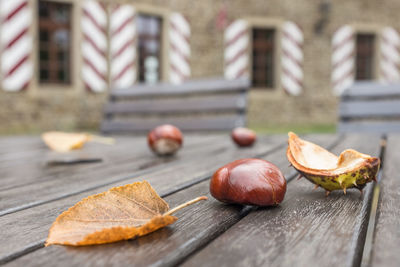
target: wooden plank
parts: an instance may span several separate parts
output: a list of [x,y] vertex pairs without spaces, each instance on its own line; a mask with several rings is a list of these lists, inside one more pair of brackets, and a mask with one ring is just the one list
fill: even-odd
[[[53,180],[61,175],[68,176],[78,173],[83,176],[86,174],[92,174],[97,169],[124,163],[131,162],[133,168],[136,165],[140,169],[146,166],[156,165],[165,160],[153,156],[147,146],[147,141],[145,136],[125,137],[121,136],[116,138],[116,143],[111,146],[107,146],[99,144],[89,143],[81,150],[71,153],[76,153],[85,155],[100,156],[103,162],[96,164],[69,166],[48,166],[46,161],[51,157],[52,152],[43,146],[43,149],[27,157],[26,154],[16,155],[12,158],[10,162],[0,162],[0,168],[2,176],[2,182],[0,185],[0,191],[7,190],[21,186],[26,186],[40,181]],[[184,149],[192,149],[207,142],[213,141],[216,137],[209,138],[204,136],[186,135],[184,142]],[[22,146],[19,150],[23,151]]]
[[[102,260],[106,265],[108,261],[118,259],[118,264],[123,265],[127,263],[141,266],[145,266],[151,263],[158,263],[162,265],[170,265],[180,261],[197,249],[208,242],[238,220],[248,212],[237,207],[224,205],[212,199],[176,214],[181,218],[172,226],[140,239],[126,242],[121,242],[104,246],[91,247],[75,249],[57,246],[43,248],[18,259],[10,264],[17,265],[29,261],[33,264],[41,264],[54,262],[71,265],[88,265],[99,264]],[[151,173],[146,178],[161,195],[169,195],[177,189],[184,179],[193,179],[200,176],[209,175],[223,163],[239,158],[252,156],[256,153],[264,152],[264,156],[282,168],[286,175],[294,174],[288,165],[284,155],[286,148],[286,144],[276,146],[277,142],[268,139],[251,149],[238,149],[233,153],[224,152],[223,155],[197,161],[196,165],[187,165],[182,168],[158,173]],[[44,239],[50,224],[57,214],[86,195],[81,195],[36,207],[0,218],[0,227],[10,227],[14,222],[18,222],[20,226],[11,228],[11,232],[3,233],[1,237],[9,241],[6,248],[0,246],[0,254],[4,260],[5,253],[21,251],[21,248],[29,248],[36,244],[38,240]],[[208,193],[208,180],[198,186],[194,186],[174,194],[166,198],[169,203],[174,206],[185,200],[200,194]],[[334,141],[336,137],[329,136],[317,139],[324,140],[322,144]],[[161,258],[167,260],[160,263]],[[273,152],[267,155],[266,151]],[[199,169],[194,169],[199,164]],[[23,236],[22,232],[28,233]]]
[[126,120],[103,120],[101,127],[101,131],[104,133],[112,132],[113,133],[142,132],[146,132],[150,129],[162,124],[170,124],[174,125],[183,131],[207,131],[205,130],[223,131],[230,130],[236,127],[243,126],[245,125],[245,119],[243,115],[239,114],[237,115],[228,115],[201,117],[196,118],[192,117],[175,117],[155,118],[151,119],[147,118],[138,118]]
[[[164,165],[169,162],[169,165],[178,167],[181,164],[185,164],[188,158],[195,159],[231,146],[231,141],[223,135],[216,138],[205,137],[204,142],[199,144],[197,149],[193,149],[189,146],[179,152],[175,157],[163,158],[156,157],[147,148],[147,144],[144,139],[142,143],[143,149],[137,147],[138,151],[147,151],[141,154],[132,153],[132,156],[114,164],[96,163],[82,171],[82,169],[64,167],[61,171],[54,174],[49,174],[47,179],[40,178],[33,182],[22,184],[19,186],[0,191],[0,216],[8,213],[13,212],[43,203],[88,190],[118,181],[124,180],[136,175],[141,175],[153,170],[149,167],[156,168],[165,168]],[[133,152],[135,148],[131,148],[128,145],[127,148]],[[184,142],[190,144],[190,139]]]
[[239,112],[244,111],[246,104],[246,100],[244,96],[240,95],[213,95],[215,96],[204,97],[172,99],[158,99],[148,100],[116,102],[111,102],[106,105],[104,112],[106,115],[125,114],[135,115],[154,114],[160,114],[189,113],[208,112],[235,111]]
[[[111,266],[116,264],[120,266],[148,266],[152,264],[166,266],[170,264],[159,264],[158,261],[172,253],[174,249],[184,253],[193,249],[193,245],[197,246],[198,244],[188,244],[189,240],[194,238],[207,232],[217,232],[213,234],[218,234],[222,229],[221,224],[228,225],[235,223],[241,216],[241,208],[237,206],[226,207],[210,197],[210,200],[191,207],[188,210],[175,214],[180,219],[172,225],[136,240],[120,242],[98,246],[75,248],[56,246],[52,246],[40,249],[7,264],[4,266],[19,266],[29,262],[29,266],[41,266],[54,265],[61,266],[65,265],[72,266]],[[173,207],[180,204],[182,200],[189,200],[195,196],[204,195],[209,195],[208,190],[208,181],[202,183],[167,197],[164,199]],[[183,244],[188,245],[183,248]]]
[[[120,164],[129,168],[133,171],[142,169],[168,162],[177,158],[168,159],[155,157],[147,147],[147,141],[145,136],[125,137],[127,136],[117,136],[115,145],[109,146],[92,143],[86,144],[82,150],[75,151],[66,154],[71,156],[96,157],[102,157],[102,163],[83,164],[71,166],[51,166],[47,165],[47,160],[54,158],[51,151],[47,149],[38,137],[34,138],[42,149],[32,152],[29,147],[17,146],[15,148],[19,153],[15,151],[8,154],[12,155],[3,156],[8,160],[0,161],[0,171],[2,179],[2,183],[0,183],[0,192],[23,186],[28,187],[32,184],[40,182],[42,183],[47,180],[62,179],[62,177],[66,177],[79,175],[83,177],[100,173],[98,177],[101,181],[102,174],[101,169]],[[208,143],[225,138],[221,136],[185,135],[184,146],[183,150],[191,150]]]
[[349,89],[345,91],[342,96],[343,99],[354,98],[361,99],[376,99],[374,100],[385,98],[387,99],[392,98],[400,98],[400,84],[386,84],[370,82],[357,82]]
[[[237,148],[231,145],[217,151],[208,149],[212,157],[203,154],[198,157],[194,157],[187,159],[181,164],[172,165],[165,166],[156,171],[147,174],[145,177],[161,195],[169,194],[195,181],[208,178],[216,168],[223,164],[236,158],[251,157],[257,154],[265,154],[280,148],[285,147],[285,137],[277,136],[278,137],[260,138],[259,142],[263,144],[252,148],[242,149]],[[11,231],[1,232],[1,239],[10,240],[7,246],[0,247],[0,259],[7,258],[7,255],[14,255],[28,248],[34,247],[46,237],[49,226],[56,216],[64,210],[86,196],[104,191],[110,187],[132,182],[145,179],[141,175],[140,177],[133,177],[91,190],[37,206],[0,217],[0,227],[9,227],[18,221],[18,227],[14,227]]]
[[[74,167],[74,168],[62,166],[47,166],[47,159],[51,158],[53,152],[46,147],[41,140],[37,137],[37,144],[41,149],[33,151],[23,146],[16,147],[14,152],[10,152],[8,156],[2,158],[5,160],[0,161],[0,168],[2,176],[2,182],[0,186],[0,191],[13,187],[19,184],[24,184],[46,179],[66,170],[78,172],[88,169],[99,168],[102,164],[86,166],[80,165]],[[146,141],[145,137],[118,137],[115,144],[111,146],[91,143],[86,144],[83,149],[67,153],[61,153],[68,155],[91,155],[101,157],[104,164],[114,164],[126,158],[132,158],[132,156],[148,154],[148,150],[145,145]],[[131,151],[135,151],[134,155]]]
[[338,131],[342,133],[353,133],[357,132],[364,133],[377,133],[375,134],[383,133],[400,132],[400,121],[340,121],[338,127]]
[[196,80],[192,80],[179,85],[172,84],[168,83],[164,83],[152,85],[145,85],[147,84],[137,85],[129,88],[117,89],[111,90],[111,97],[115,98],[120,97],[147,97],[151,96],[174,95],[198,94],[214,92],[216,91],[223,92],[245,91],[250,85],[249,79],[227,80],[220,78],[209,79]]
[[[186,261],[183,266],[211,265],[216,266],[351,266],[359,266],[353,261],[356,256],[360,261],[360,244],[366,231],[365,224],[366,216],[360,212],[369,210],[363,208],[363,202],[357,190],[348,190],[347,195],[340,191],[332,192],[330,196],[326,199],[323,190],[312,191],[313,185],[305,179],[288,183],[288,188],[285,200],[276,208],[259,209],[245,217],[200,251]],[[379,148],[380,138],[371,136],[354,135],[345,138],[343,142],[333,150],[337,153],[349,147],[374,155],[379,155]],[[369,195],[374,184],[370,183],[367,187]],[[357,254],[353,253],[357,250]]]
[[[0,148],[2,149],[5,148],[9,148],[22,145],[23,146],[31,145],[36,143],[37,136],[21,135],[23,136],[2,136],[0,139]],[[1,152],[3,150],[0,150],[0,151]]]
[[339,108],[339,114],[341,119],[346,118],[395,118],[397,117],[400,121],[400,99],[398,100],[388,100],[366,101],[351,101],[341,102]]
[[36,136],[35,137],[28,137],[20,138],[22,137],[9,138],[5,138],[6,142],[2,139],[4,138],[0,138],[0,142],[2,143],[0,147],[0,164],[6,161],[13,161],[17,158],[26,154],[34,153],[42,150],[46,147],[44,145],[41,141],[40,138]]
[[400,243],[400,207],[399,205],[400,179],[399,175],[400,171],[400,135],[393,135],[388,137],[384,159],[384,166],[382,180],[379,182],[380,186],[380,199],[377,211],[377,222],[374,234],[375,238],[372,249],[372,262],[371,266],[398,266],[400,262],[400,255],[399,251]]

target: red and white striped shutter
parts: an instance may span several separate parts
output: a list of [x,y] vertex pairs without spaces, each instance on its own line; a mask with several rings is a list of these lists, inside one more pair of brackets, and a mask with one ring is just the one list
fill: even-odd
[[396,82],[400,81],[400,75],[399,71],[400,63],[400,37],[398,32],[394,28],[390,27],[386,27],[381,31],[380,54],[380,77],[382,81],[387,82]]
[[171,83],[177,84],[181,83],[189,78],[191,74],[190,65],[190,56],[191,52],[190,47],[190,42],[189,42],[191,33],[189,21],[180,13],[171,13],[169,20],[170,24],[169,35],[169,41],[170,49],[169,54],[170,66],[169,77]]
[[355,77],[355,48],[354,31],[351,26],[345,25],[338,29],[334,34],[332,40],[332,46],[333,50],[332,55],[332,74],[331,78],[332,82],[333,90],[336,95],[339,95],[353,84]]
[[302,92],[303,86],[303,51],[302,49],[304,40],[302,31],[298,25],[290,21],[286,21],[282,26],[282,40],[281,38],[282,52],[281,63],[282,67],[281,80],[283,89],[288,93],[292,95],[298,95]]
[[83,59],[82,76],[83,81],[87,89],[96,92],[101,92],[107,89],[107,12],[104,4],[98,1],[90,0],[84,0],[82,7],[83,9],[83,13],[81,23],[83,38],[81,49]]
[[32,60],[30,56],[32,49],[32,37],[30,34],[29,29],[32,22],[32,11],[29,4],[29,0],[0,0],[0,22],[1,38],[0,42],[1,48],[1,78],[2,76],[1,87],[7,91],[19,91],[26,88],[31,80],[33,75],[33,67]]
[[116,5],[111,9],[110,18],[110,58],[111,86],[114,88],[126,88],[133,85],[136,81],[137,72],[136,67],[137,56],[136,43],[137,38],[135,19],[135,11],[134,7],[128,4],[124,4],[122,5]]
[[224,72],[225,78],[230,80],[235,79],[249,77],[249,60],[248,56],[249,36],[249,27],[247,22],[242,19],[238,19],[231,23],[226,29],[224,35],[224,44],[225,48],[224,53]]

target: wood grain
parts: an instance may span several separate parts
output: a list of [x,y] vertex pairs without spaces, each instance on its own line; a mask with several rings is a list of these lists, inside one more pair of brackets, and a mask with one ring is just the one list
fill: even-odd
[[[203,153],[207,153],[221,149],[230,145],[230,140],[222,136],[220,136],[215,139],[204,138],[202,142],[196,141],[192,149],[191,140],[186,140],[185,149],[182,149],[175,157],[167,158],[158,158],[149,151],[144,136],[142,142],[134,143],[133,146],[127,144],[119,150],[125,150],[130,152],[123,153],[126,158],[115,161],[106,161],[99,163],[93,163],[92,166],[62,166],[56,167],[59,171],[51,171],[45,177],[41,177],[34,173],[39,178],[32,181],[27,177],[36,170],[39,174],[44,169],[40,164],[36,169],[26,170],[23,176],[10,176],[20,180],[20,186],[9,187],[5,190],[0,191],[0,216],[24,208],[46,202],[62,197],[110,183],[122,180],[126,178],[139,175],[150,171],[150,167],[156,168],[163,164],[176,164],[181,163],[186,158],[200,157]],[[17,174],[21,174],[17,169]]]
[[380,199],[377,212],[377,222],[375,232],[375,238],[372,249],[372,266],[399,266],[400,262],[400,255],[399,251],[400,245],[400,208],[399,204],[400,198],[400,164],[400,135],[393,135],[388,137],[385,156],[383,175],[380,184]]
[[[140,266],[145,266],[149,264],[164,265],[172,265],[181,261],[186,257],[215,238],[235,223],[249,211],[248,209],[243,210],[239,207],[222,204],[212,199],[211,200],[182,211],[177,215],[181,219],[172,226],[157,232],[142,239],[101,246],[74,249],[65,247],[54,246],[41,249],[13,261],[11,265],[21,265],[28,261],[38,265],[57,263],[61,264],[90,266],[99,264],[104,265],[116,264],[120,265],[133,264]],[[27,229],[28,235],[24,237],[32,242],[43,239],[47,233],[49,225],[59,212],[79,200],[82,195],[36,207],[10,215],[7,221],[0,218],[0,227],[6,227],[14,222],[20,222],[20,226],[14,229]],[[193,165],[184,168],[150,174],[146,178],[154,187],[157,191],[164,195],[175,189],[176,184],[182,183],[182,178],[192,179],[214,170],[221,165],[218,157],[207,159],[195,163],[201,165],[196,172]],[[171,195],[166,198],[172,207],[195,196],[208,193],[208,181],[199,184]],[[289,168],[285,156],[286,144],[264,157],[281,167],[285,175],[295,175],[293,169]],[[254,154],[254,149],[261,151],[272,144],[264,141],[254,148],[247,150],[237,150],[231,154],[224,153],[222,161],[229,161]],[[23,235],[14,232],[7,236],[1,236],[10,240],[6,252],[14,251],[18,254],[19,249],[28,247]],[[325,138],[317,137],[318,141],[325,140],[321,143],[326,145],[334,142],[337,137],[330,136]],[[48,217],[37,222],[32,218],[41,218]],[[4,250],[0,248],[0,252],[4,257]],[[24,223],[29,218],[30,223]]]
[[226,131],[238,127],[245,126],[246,120],[245,116],[247,101],[247,96],[246,92],[249,87],[249,81],[246,79],[231,81],[219,78],[217,79],[192,80],[179,85],[162,83],[149,85],[136,85],[132,87],[121,90],[116,89],[111,91],[110,99],[104,110],[104,118],[101,125],[101,131],[104,133],[125,133],[129,132],[134,133],[147,131],[161,124],[171,124],[176,126],[183,131]]
[[400,85],[395,83],[391,84],[385,84],[377,82],[357,82],[352,86],[350,90],[345,90],[342,96],[345,100],[355,98],[360,99],[364,99],[375,100],[385,98],[385,99],[394,98],[400,98]]
[[191,159],[187,159],[177,164],[164,165],[160,168],[149,173],[145,176],[133,177],[128,178],[122,181],[117,181],[108,185],[76,194],[70,196],[33,207],[0,217],[0,228],[5,229],[10,229],[10,231],[5,231],[0,233],[0,239],[5,240],[10,240],[4,246],[0,246],[0,262],[11,255],[15,255],[27,248],[34,247],[43,242],[47,235],[47,232],[51,224],[60,213],[80,200],[87,196],[105,191],[111,187],[134,182],[146,179],[161,195],[169,195],[180,190],[178,189],[188,187],[191,183],[209,178],[212,173],[221,165],[233,160],[246,157],[253,157],[260,154],[267,154],[279,148],[283,149],[286,145],[286,136],[275,136],[277,137],[259,138],[259,145],[251,148],[241,149],[235,147],[228,139],[228,147],[218,150],[213,150],[218,146],[214,143],[214,149],[207,148],[210,152],[197,154],[198,149],[192,152],[197,155]]
[[[26,151],[30,151],[29,147],[21,146],[17,146],[11,149],[10,154],[14,151],[18,151],[20,155],[15,155],[8,163],[0,162],[0,170],[3,178],[3,182],[0,186],[0,191],[37,182],[53,179],[59,174],[70,175],[77,173],[83,174],[84,171],[90,173],[94,170],[107,166],[129,162],[135,164],[139,161],[144,162],[148,162],[143,165],[151,165],[154,160],[155,164],[159,161],[166,161],[153,156],[147,146],[147,141],[145,136],[126,137],[120,136],[116,138],[116,143],[111,146],[89,143],[81,150],[77,150],[72,152],[79,156],[81,154],[100,156],[103,161],[101,164],[79,165],[73,166],[47,166],[47,160],[51,158],[51,154],[55,153],[46,148],[40,139],[34,138],[42,149],[26,157]],[[184,150],[191,150],[208,142],[212,142],[224,138],[220,136],[207,137],[203,135],[187,135],[184,141]]]
[[373,133],[377,134],[392,133],[400,132],[400,121],[382,120],[383,121],[374,120],[366,121],[360,120],[362,121],[344,121],[339,123],[338,127],[338,131],[344,133]]
[[226,131],[231,130],[236,127],[241,127],[245,126],[245,116],[238,114],[231,114],[225,115],[224,113],[221,115],[213,114],[209,114],[209,116],[201,116],[195,117],[191,116],[163,117],[149,119],[138,116],[130,118],[118,118],[114,120],[107,120],[103,121],[101,127],[103,132],[112,133],[146,132],[150,129],[162,124],[173,124],[184,132],[187,131],[191,132],[196,131]]
[[[60,166],[50,167],[46,166],[47,160],[51,158],[51,154],[55,153],[48,149],[38,137],[32,137],[35,142],[35,146],[39,148],[35,150],[28,146],[24,145],[20,145],[7,149],[7,159],[0,160],[0,169],[3,176],[3,182],[0,186],[0,190],[6,190],[13,187],[51,178],[58,173],[65,172],[72,169],[70,167]],[[113,164],[127,157],[132,157],[128,151],[137,150],[137,154],[142,154],[147,152],[146,148],[142,143],[146,141],[144,137],[127,138],[119,137],[115,145],[109,146],[91,143],[86,144],[83,149],[74,151],[67,153],[56,153],[58,154],[67,155],[74,154],[78,155],[83,154],[101,157],[105,164]],[[101,165],[96,165],[76,166],[75,171],[80,171],[93,168],[97,168]]]
[[341,118],[355,118],[359,119],[366,118],[378,118],[382,117],[389,118],[393,118],[400,117],[400,100],[387,99],[389,100],[367,101],[340,102],[339,111]]
[[132,87],[128,88],[117,89],[111,90],[111,97],[115,98],[122,97],[141,97],[146,96],[148,97],[164,95],[167,96],[173,95],[200,94],[207,94],[212,93],[216,91],[221,92],[233,92],[238,91],[238,92],[246,90],[250,86],[250,82],[246,79],[232,80],[227,80],[223,78],[209,78],[205,79],[201,79],[188,81],[182,84],[178,85],[169,83],[151,84],[145,85],[147,84],[136,85]]
[[109,102],[104,109],[104,114],[126,114],[133,113],[137,115],[157,114],[157,113],[162,115],[185,112],[186,113],[207,112],[230,111],[235,111],[242,112],[246,107],[246,102],[241,95],[228,95],[225,94],[221,95],[217,95],[202,97],[197,96],[183,99],[164,99],[166,98],[148,100],[148,99],[132,101]]
[[[251,213],[185,262],[183,266],[197,266],[205,263],[209,266],[336,266],[347,265],[349,258],[355,248],[352,241],[358,239],[360,225],[359,221],[363,219],[362,212],[363,202],[357,190],[348,190],[347,196],[340,191],[332,192],[328,198],[324,197],[324,192],[320,189],[313,191],[313,185],[305,179],[288,183],[288,188],[284,202],[275,209],[259,209]],[[349,147],[374,155],[379,155],[379,137],[354,135],[346,137],[340,145],[333,150],[337,153]]]
[[365,133],[381,133],[400,132],[400,93],[399,84],[382,84],[375,82],[357,82],[347,90],[344,93],[341,97],[339,108],[339,117],[338,131],[346,133],[352,132]]

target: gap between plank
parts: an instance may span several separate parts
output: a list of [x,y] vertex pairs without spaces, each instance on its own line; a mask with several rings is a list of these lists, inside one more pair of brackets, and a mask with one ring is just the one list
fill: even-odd
[[[151,165],[153,166],[149,168],[145,169],[139,169],[134,173],[127,176],[117,177],[117,178],[106,183],[101,184],[90,187],[77,191],[69,193],[53,198],[46,200],[37,201],[26,204],[11,208],[0,211],[0,217],[9,214],[13,213],[30,208],[45,204],[62,199],[89,191],[94,190],[101,187],[109,185],[126,180],[131,179],[135,177],[147,174],[151,172],[160,170],[165,167],[165,164],[158,164]],[[179,164],[176,160],[167,166],[173,166]]]
[[[214,240],[230,228],[239,222],[251,212],[256,210],[260,207],[254,206],[244,206],[240,212],[236,221],[234,221],[228,225],[225,225],[208,238],[201,238],[204,234],[201,233],[197,235],[197,238],[194,237],[189,240],[180,246],[181,249],[178,249],[161,260],[151,265],[152,266],[176,266],[184,262],[202,248]],[[326,149],[331,150],[338,145],[344,139],[344,135],[340,134]],[[287,182],[288,183],[294,180],[298,173],[297,170],[293,170],[286,178]],[[187,247],[195,247],[197,250],[191,249],[193,250],[184,252]],[[194,246],[192,246],[193,243],[198,243]]]
[[6,256],[1,259],[0,260],[0,265],[3,265],[13,260],[30,253],[35,251],[44,247],[44,244],[45,240],[43,240],[36,242],[26,247],[20,251]]
[[380,196],[380,182],[382,178],[383,174],[385,155],[386,150],[387,146],[387,137],[385,134],[382,139],[381,148],[381,152],[380,156],[381,160],[381,168],[373,191],[373,195],[368,226],[366,235],[366,239],[364,244],[362,257],[361,258],[361,262],[360,266],[365,267],[370,266],[373,250],[372,250],[374,238],[375,234],[376,222],[378,214],[377,215],[378,204]]
[[374,183],[366,188],[361,211],[357,219],[357,224],[351,242],[351,248],[346,266],[351,267],[368,266],[371,258],[373,238],[375,229],[375,224],[377,207],[379,196],[379,182],[381,179],[383,173],[384,161],[384,153],[385,155],[387,137],[385,135],[381,137],[379,156],[381,162],[380,169],[377,175],[377,182]]
[[[119,178],[104,184],[86,189],[76,192],[64,195],[54,199],[46,201],[35,202],[22,206],[0,212],[0,216],[2,216],[22,210],[30,208],[44,204],[88,191],[121,181],[129,179],[139,175],[142,175],[151,171],[155,171],[159,169],[165,165],[161,165],[146,170],[140,171],[133,175],[128,176]],[[22,250],[18,252],[10,254],[0,259],[0,265],[7,263],[20,257],[35,251],[44,247],[45,239],[44,239],[28,246]],[[163,198],[198,184],[211,178],[213,173],[211,172],[196,178],[191,181],[179,185],[172,189],[167,191],[159,196]],[[286,141],[271,148],[264,152],[258,154],[253,157],[257,158],[261,158],[266,156],[282,148],[286,145]],[[239,217],[242,218],[255,208],[250,206],[246,206],[239,212]],[[334,143],[338,143],[336,139]]]
[[[162,197],[166,197],[183,190],[195,185],[212,178],[213,172],[210,172],[206,174],[187,182],[176,186],[176,187],[171,189],[163,194]],[[260,153],[254,156],[254,158],[262,158],[268,155],[269,154],[273,153],[280,149],[286,145],[286,143],[283,143],[276,146],[265,152]]]
[[[156,158],[156,159],[148,162],[144,162],[138,166],[136,171],[138,171],[163,164],[173,161],[173,159],[171,158]],[[5,191],[11,189],[18,188],[22,186],[25,186],[38,183],[38,181],[34,180],[33,181],[26,183],[15,184],[11,186],[7,187],[4,187],[0,188],[0,192]],[[218,137],[212,137],[214,138],[209,138],[201,140],[198,140],[189,145],[189,147],[196,147],[204,143],[204,141],[217,140]],[[128,157],[130,156],[125,155],[125,157],[120,158],[118,162],[119,165],[121,163],[124,164],[137,159],[137,156],[133,157]],[[39,182],[43,182],[48,181],[54,179],[54,174],[46,174],[43,179],[42,177]],[[84,170],[85,172],[95,170],[99,168],[99,166],[88,165]],[[43,161],[42,159],[38,162],[45,165],[46,165],[46,161]],[[91,152],[93,153],[100,152],[96,150],[95,150]],[[107,158],[108,156],[103,157]],[[113,164],[115,163],[110,163]]]

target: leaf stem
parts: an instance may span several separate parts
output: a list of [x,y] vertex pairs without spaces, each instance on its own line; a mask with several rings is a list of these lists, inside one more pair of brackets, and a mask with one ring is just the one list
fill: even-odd
[[174,213],[179,210],[188,206],[202,200],[206,200],[209,199],[205,196],[201,196],[194,199],[180,205],[170,210],[165,213],[164,212],[164,216],[173,214]]

